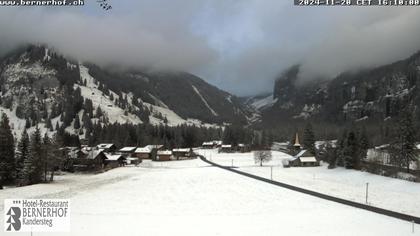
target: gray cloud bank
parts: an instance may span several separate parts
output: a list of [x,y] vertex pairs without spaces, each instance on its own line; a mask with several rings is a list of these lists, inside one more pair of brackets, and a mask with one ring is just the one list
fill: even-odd
[[282,71],[295,63],[302,63],[301,77],[303,81],[316,77],[332,77],[343,71],[375,66],[391,62],[406,57],[420,49],[420,12],[417,8],[359,7],[348,8],[332,7],[327,8],[293,7],[291,1],[265,0],[152,0],[129,1],[113,2],[113,11],[104,13],[93,1],[81,8],[0,7],[0,52],[5,52],[22,43],[46,43],[67,55],[83,60],[91,61],[101,65],[116,64],[127,66],[146,66],[159,69],[185,70],[197,74],[216,86],[238,95],[252,95],[272,90],[274,78]]

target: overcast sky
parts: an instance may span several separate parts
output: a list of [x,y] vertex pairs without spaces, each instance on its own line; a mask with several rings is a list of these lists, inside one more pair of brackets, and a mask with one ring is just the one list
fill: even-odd
[[83,7],[0,7],[0,52],[6,52],[20,43],[47,43],[66,55],[83,60],[92,61],[101,65],[116,64],[127,66],[146,66],[158,69],[168,69],[183,70],[199,75],[212,84],[240,96],[272,92],[274,78],[286,68],[297,63],[302,64],[301,78],[303,82],[320,76],[332,77],[343,71],[380,65],[404,58],[420,49],[420,10],[415,7],[294,7],[291,0],[113,0],[113,10],[105,12],[98,7],[95,1],[86,1],[87,5]]

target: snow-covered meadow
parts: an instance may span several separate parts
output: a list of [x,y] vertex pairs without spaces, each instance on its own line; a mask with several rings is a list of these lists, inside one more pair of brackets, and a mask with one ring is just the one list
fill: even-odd
[[[43,184],[12,189],[0,190],[0,210],[3,210],[3,198],[71,198],[71,233],[53,233],[56,235],[225,235],[364,235],[420,235],[420,226],[415,225],[415,233],[413,234],[410,223],[370,212],[305,195],[235,174],[225,170],[211,166],[198,159],[193,160],[165,162],[143,162],[140,167],[126,167],[114,169],[102,174],[94,175],[68,174],[58,177],[54,184]],[[36,233],[36,235],[53,235],[50,233]],[[4,220],[1,214],[0,221]]]
[[264,163],[262,168],[254,162],[253,153],[218,153],[216,149],[206,150],[198,150],[198,152],[214,162],[222,165],[229,166],[233,165],[242,171],[271,179],[271,172],[274,180],[308,189],[361,203],[365,203],[366,199],[366,183],[368,183],[368,204],[403,213],[420,216],[420,184],[403,180],[376,175],[365,172],[344,169],[339,167],[335,169],[328,169],[325,163],[318,167],[299,167],[283,168],[281,160],[291,157],[287,154],[276,151],[272,152],[272,161]]

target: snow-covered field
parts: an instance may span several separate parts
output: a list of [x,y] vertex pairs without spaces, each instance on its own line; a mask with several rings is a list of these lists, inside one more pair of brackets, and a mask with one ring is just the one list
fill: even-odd
[[364,172],[352,170],[347,170],[343,168],[328,169],[326,163],[319,167],[303,167],[282,168],[282,160],[289,157],[289,155],[275,151],[272,152],[273,156],[272,161],[264,163],[262,168],[254,163],[253,153],[234,153],[230,154],[224,153],[219,153],[214,149],[212,150],[200,150],[199,152],[210,160],[219,164],[228,166],[235,165],[240,170],[270,179],[271,177],[271,166],[273,171],[273,179],[282,182],[308,189],[361,203],[365,203],[366,191],[366,183],[369,183],[368,190],[368,204],[399,212],[420,216],[420,184],[403,180],[380,176]]
[[[72,202],[71,209],[71,232],[60,234],[44,233],[46,235],[195,235],[368,235],[420,235],[420,226],[416,225],[416,233],[411,233],[411,223],[331,202],[281,188],[232,173],[206,164],[198,159],[193,160],[155,163],[145,162],[139,167],[125,167],[112,170],[102,174],[94,175],[69,174],[59,177],[55,183],[0,190],[0,210],[3,210],[3,198],[70,198]],[[0,223],[4,220],[1,214]],[[40,232],[35,235],[44,235]]]

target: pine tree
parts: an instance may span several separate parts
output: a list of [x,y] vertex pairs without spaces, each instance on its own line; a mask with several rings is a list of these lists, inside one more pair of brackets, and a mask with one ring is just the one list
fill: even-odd
[[80,122],[79,115],[76,115],[75,118],[74,125],[74,129],[80,129]]
[[1,117],[0,126],[0,179],[0,187],[1,189],[4,183],[11,183],[14,179],[15,162],[14,149],[14,138],[9,124],[9,120],[6,114],[4,112]]
[[53,131],[53,127],[51,121],[51,119],[49,118],[47,118],[46,123],[46,128],[50,130],[51,131]]
[[347,130],[344,130],[340,138],[337,143],[338,143],[338,147],[337,156],[336,165],[339,166],[345,166],[344,162],[345,156],[345,155],[344,151],[346,147],[347,137],[348,133]]
[[364,126],[363,128],[360,135],[359,136],[359,141],[360,153],[360,157],[361,159],[365,159],[367,156],[367,152],[369,148],[369,140],[366,132],[366,128]]
[[392,144],[390,148],[391,157],[391,161],[395,164],[403,168],[406,168],[408,174],[410,170],[410,166],[411,162],[416,160],[415,151],[415,134],[413,120],[410,109],[406,109],[402,114],[399,121],[398,134],[397,138]]
[[102,110],[100,106],[99,105],[96,111],[96,118],[98,118],[102,117],[103,114]]
[[31,127],[31,123],[29,119],[30,118],[26,118],[25,123],[25,128],[27,129]]
[[29,175],[29,184],[34,184],[42,182],[42,178],[44,162],[42,146],[41,136],[40,131],[38,127],[36,127],[36,129],[34,133],[33,133],[31,137],[30,148],[30,159],[29,157],[31,164]]
[[25,128],[22,133],[21,138],[19,142],[17,147],[16,160],[16,177],[18,186],[22,185],[25,181],[24,168],[25,162],[29,155],[29,148],[30,142],[28,134],[26,130]]
[[44,182],[47,182],[47,173],[50,167],[49,168],[50,161],[51,163],[50,157],[51,159],[51,141],[47,133],[45,133],[42,142],[42,152],[44,161],[43,164],[43,172]]
[[358,140],[355,132],[351,130],[348,134],[343,152],[344,152],[344,163],[346,168],[351,169],[351,168],[356,169],[360,169],[360,152]]
[[304,148],[306,149],[314,155],[316,154],[315,143],[315,137],[312,126],[309,122],[304,129],[303,139],[302,143]]

